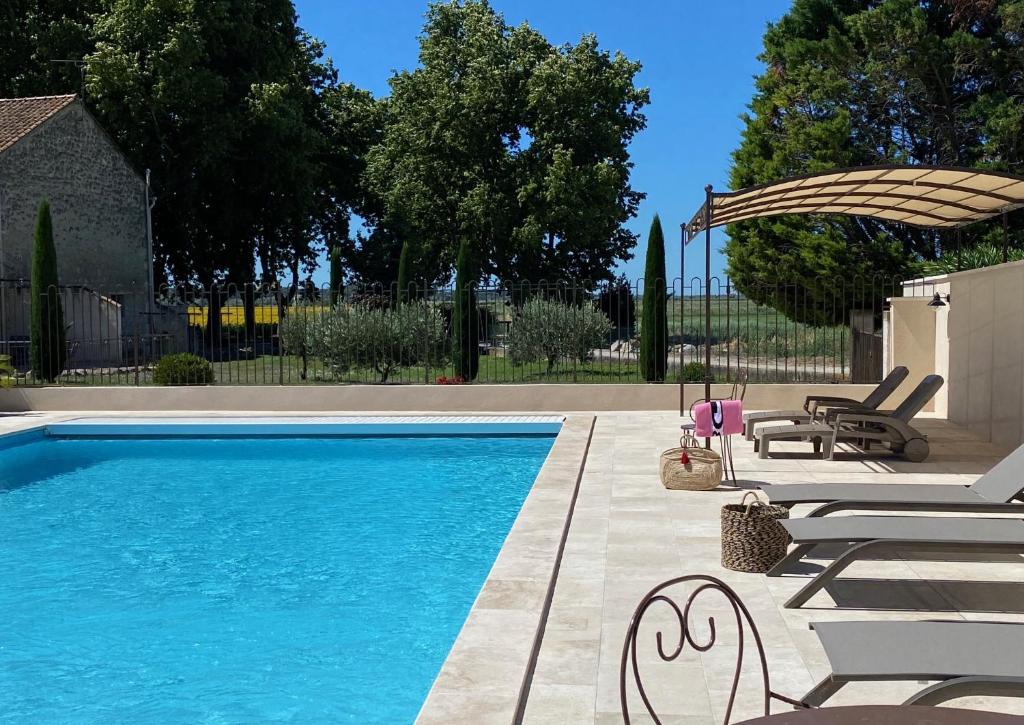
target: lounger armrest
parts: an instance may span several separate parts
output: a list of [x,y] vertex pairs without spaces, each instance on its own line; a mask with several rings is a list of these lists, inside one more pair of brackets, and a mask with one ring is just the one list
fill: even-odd
[[842,410],[837,413],[835,420],[835,425],[852,424],[858,424],[867,423],[872,424],[891,425],[894,419],[891,415],[882,412],[876,411]]
[[830,404],[836,404],[859,405],[861,401],[849,398],[834,396],[816,395],[807,396],[803,407],[805,411],[814,415],[815,410],[821,403]]
[[883,412],[869,411],[844,411],[836,415],[834,426],[837,437],[841,432],[844,425],[858,425],[871,424],[878,425],[901,436],[905,440],[923,436],[903,421]]
[[806,514],[804,518],[816,518],[843,511],[891,511],[964,513],[1019,514],[1024,508],[1018,503],[1006,503],[979,501],[951,502],[905,501],[870,501],[849,499],[823,503]]
[[823,421],[831,425],[834,423],[836,416],[843,413],[868,412],[870,413],[879,412],[860,406],[840,405],[835,405],[823,406],[817,409],[814,420],[819,421]]

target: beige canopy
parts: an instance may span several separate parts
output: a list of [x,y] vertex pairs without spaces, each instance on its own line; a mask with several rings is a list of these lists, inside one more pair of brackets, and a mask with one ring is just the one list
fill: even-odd
[[[879,166],[837,170],[790,178],[779,182],[751,187],[735,192],[711,194],[711,228],[754,218],[788,214],[837,214],[870,217],[919,227],[936,228],[955,228],[981,221],[1024,206],[1024,179],[1006,174],[973,169],[920,166]],[[707,227],[708,215],[705,203],[685,227],[687,242]]]

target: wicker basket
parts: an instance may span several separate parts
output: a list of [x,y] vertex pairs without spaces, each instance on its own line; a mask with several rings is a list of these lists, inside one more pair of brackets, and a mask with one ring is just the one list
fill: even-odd
[[[741,503],[724,505],[721,510],[721,562],[723,567],[735,571],[758,573],[766,572],[786,555],[790,537],[778,520],[790,517],[787,508],[762,502],[755,492],[751,491],[744,495]],[[747,504],[747,500],[751,495],[755,500]]]
[[[710,490],[716,488],[722,480],[722,463],[721,456],[713,450],[702,448],[692,436],[684,435],[680,440],[680,446],[663,451],[660,458],[660,477],[665,488],[673,490]],[[684,452],[687,460],[683,462]]]

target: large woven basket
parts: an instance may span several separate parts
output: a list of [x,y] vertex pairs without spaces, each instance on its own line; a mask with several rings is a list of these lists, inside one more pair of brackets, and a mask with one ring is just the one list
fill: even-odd
[[[755,492],[749,491],[742,499],[740,504],[728,504],[721,507],[721,562],[723,567],[735,571],[758,573],[766,572],[786,555],[790,537],[778,520],[790,517],[787,508],[762,502]],[[754,501],[746,503],[749,496],[754,496]]]
[[[722,480],[722,463],[721,456],[713,450],[703,448],[692,436],[684,435],[680,440],[680,446],[663,451],[660,458],[660,475],[662,483],[667,489],[678,490],[710,490],[716,488]],[[686,462],[683,462],[685,452]]]

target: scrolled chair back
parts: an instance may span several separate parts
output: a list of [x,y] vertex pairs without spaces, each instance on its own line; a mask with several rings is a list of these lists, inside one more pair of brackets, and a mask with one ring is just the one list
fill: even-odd
[[[665,605],[674,616],[678,628],[671,639],[665,631],[657,631],[655,640],[659,657],[663,662],[672,662],[680,656],[688,645],[697,653],[709,652],[717,642],[716,620],[712,615],[707,618],[709,634],[703,640],[695,635],[693,609],[695,601],[703,595],[716,592],[723,596],[731,607],[738,633],[738,647],[737,658],[722,725],[729,725],[739,686],[745,655],[745,632],[749,632],[753,640],[759,661],[762,684],[763,714],[767,716],[773,699],[801,708],[808,707],[798,701],[776,693],[771,689],[768,668],[763,643],[750,613],[736,592],[719,579],[706,575],[688,575],[667,580],[655,587],[644,596],[631,618],[621,654],[619,684],[622,716],[625,725],[631,725],[628,686],[630,674],[646,711],[657,725],[661,723],[651,699],[644,686],[637,657],[640,625],[648,611],[655,605]],[[666,590],[684,583],[697,583],[681,605]]]

